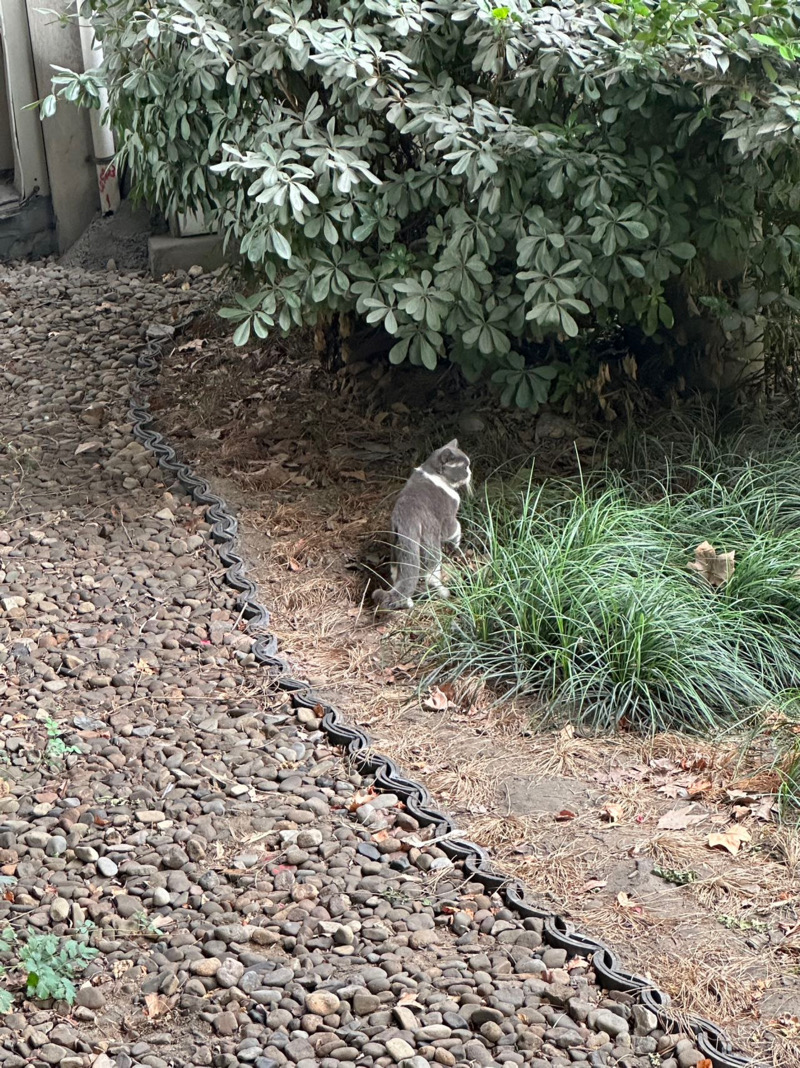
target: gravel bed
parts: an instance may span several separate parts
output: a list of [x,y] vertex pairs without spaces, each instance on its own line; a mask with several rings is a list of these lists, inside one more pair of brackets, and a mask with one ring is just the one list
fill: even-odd
[[690,1068],[702,1059],[688,1038],[664,1035],[652,1013],[626,995],[602,993],[585,962],[543,945],[539,921],[523,921],[468,882],[391,795],[380,795],[328,745],[311,710],[294,715],[254,666],[232,599],[223,587],[201,512],[162,477],[131,435],[127,409],[135,356],[143,342],[208,298],[213,279],[179,276],[168,284],[114,272],[91,273],[50,263],[0,272],[2,414],[0,426],[0,930],[11,926],[21,940],[47,932],[61,945],[84,941],[99,951],[77,978],[76,1002],[29,1000],[15,947],[0,954],[8,971],[0,985],[15,992],[12,1012],[0,1018],[0,1068],[175,1066],[391,1066],[519,1064],[539,1068],[576,1063],[634,1068]]

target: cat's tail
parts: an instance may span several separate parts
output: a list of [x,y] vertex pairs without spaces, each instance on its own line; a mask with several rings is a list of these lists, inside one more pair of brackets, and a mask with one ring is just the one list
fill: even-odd
[[413,607],[412,597],[418,586],[420,573],[420,546],[418,541],[402,535],[395,535],[395,562],[392,568],[393,587],[389,590],[377,590],[372,593],[373,600],[381,611],[392,611],[406,609]]

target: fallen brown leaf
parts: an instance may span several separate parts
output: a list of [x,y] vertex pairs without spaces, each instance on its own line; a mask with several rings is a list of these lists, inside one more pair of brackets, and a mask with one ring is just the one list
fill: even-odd
[[732,855],[736,855],[744,843],[751,841],[751,835],[749,831],[741,825],[737,824],[732,826],[725,832],[714,832],[708,835],[707,845],[712,848],[721,847],[729,851]]
[[676,783],[667,783],[657,788],[657,792],[662,794],[669,799],[675,799],[685,794],[685,790]]
[[748,792],[737,789],[729,788],[725,790],[725,800],[730,803],[745,806],[749,806],[755,804],[757,800],[756,796]]
[[670,772],[675,770],[677,766],[676,762],[672,759],[664,757],[661,757],[650,760],[649,764],[650,768],[655,771],[662,773]]
[[698,812],[694,810],[694,806],[688,806],[681,809],[674,809],[667,813],[659,819],[657,826],[659,829],[670,830],[681,830],[698,824],[707,819],[708,814],[704,812]]
[[157,993],[151,993],[144,996],[146,1013],[151,1019],[165,1014],[171,1010],[175,1003],[175,997],[169,998]]
[[726,583],[732,576],[735,565],[734,559],[735,555],[734,551],[718,554],[712,545],[706,541],[697,546],[695,550],[695,559],[686,564],[687,568],[696,572],[704,577],[712,587],[718,588]]
[[[516,1017],[524,1024],[529,1026],[536,1023],[537,1018],[540,1018],[540,1014],[537,1013],[537,1010],[530,1009],[526,1012],[525,1008],[521,1008],[516,1013]],[[526,974],[526,978],[533,978],[541,973],[523,973]]]
[[366,789],[355,793],[348,801],[348,807],[349,811],[354,812],[362,805],[367,803],[377,796],[376,791],[370,787]]
[[416,999],[416,995],[411,991],[400,996],[397,1002],[398,1006],[404,1006],[413,1005],[422,1008],[420,1004]]
[[618,823],[623,818],[624,812],[623,808],[621,805],[614,803],[605,804],[601,813],[602,819],[603,818],[613,825]]
[[712,759],[701,753],[696,753],[693,755],[682,758],[680,762],[680,767],[685,770],[700,771],[704,770],[709,767]]
[[423,701],[423,707],[436,711],[443,711],[447,710],[451,703],[449,696],[444,690],[436,686],[432,686],[429,692],[429,697]]
[[707,779],[699,779],[687,787],[687,791],[689,798],[693,798],[698,797],[712,789],[713,785],[712,781]]
[[616,899],[619,906],[625,909],[635,911],[641,914],[641,906],[638,905],[636,901],[629,897],[627,893],[623,892],[619,892]]
[[581,888],[581,892],[589,892],[604,888],[607,884],[607,880],[603,879],[593,879],[586,882]]

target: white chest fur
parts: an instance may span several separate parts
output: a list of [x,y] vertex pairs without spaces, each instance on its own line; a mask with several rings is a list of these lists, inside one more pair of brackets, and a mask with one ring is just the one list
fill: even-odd
[[456,503],[460,505],[460,497],[457,491],[440,476],[426,471],[420,468],[414,469],[452,498]]

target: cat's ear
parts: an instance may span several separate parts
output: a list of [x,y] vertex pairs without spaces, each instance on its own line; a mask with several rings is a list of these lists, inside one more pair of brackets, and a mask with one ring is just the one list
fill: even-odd
[[460,451],[458,445],[458,441],[454,438],[438,450],[438,463],[443,469],[445,465],[456,460]]

